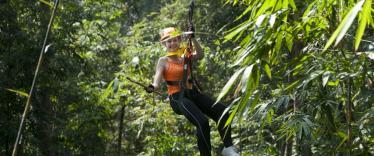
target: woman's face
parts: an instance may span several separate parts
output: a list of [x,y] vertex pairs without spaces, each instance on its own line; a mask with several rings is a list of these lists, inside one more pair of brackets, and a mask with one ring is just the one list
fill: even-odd
[[180,37],[174,37],[176,38],[172,38],[164,42],[164,45],[167,49],[167,51],[175,51],[179,49],[180,45],[180,39],[181,41]]

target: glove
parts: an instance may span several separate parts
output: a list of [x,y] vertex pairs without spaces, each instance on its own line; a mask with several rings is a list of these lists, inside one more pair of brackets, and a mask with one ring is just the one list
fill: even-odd
[[188,31],[192,32],[191,36],[190,34],[191,38],[194,38],[195,37],[195,33],[194,35],[195,30],[193,25],[190,25],[188,29]]
[[151,93],[154,92],[155,89],[153,85],[151,84],[149,85],[148,86],[143,89],[145,89],[147,93]]

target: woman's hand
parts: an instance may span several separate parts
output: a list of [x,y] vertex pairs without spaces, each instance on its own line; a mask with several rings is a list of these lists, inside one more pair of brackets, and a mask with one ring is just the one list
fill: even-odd
[[188,31],[191,32],[193,32],[188,36],[192,38],[196,37],[195,36],[194,34],[195,30],[193,25],[191,25],[190,27],[189,25]]
[[155,91],[155,87],[151,84],[149,85],[148,86],[143,89],[145,89],[147,93],[151,93]]

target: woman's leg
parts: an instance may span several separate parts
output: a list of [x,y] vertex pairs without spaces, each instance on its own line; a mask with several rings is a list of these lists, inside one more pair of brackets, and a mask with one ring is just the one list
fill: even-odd
[[186,98],[183,98],[183,102],[179,106],[178,103],[178,96],[173,95],[170,99],[171,104],[175,112],[178,109],[180,113],[184,115],[190,122],[196,126],[196,132],[198,144],[199,151],[201,156],[210,156],[211,154],[210,132],[210,128],[208,119],[205,116],[197,106],[190,100]]
[[231,126],[224,127],[225,124],[230,115],[229,113],[225,113],[221,120],[220,121],[221,116],[226,108],[226,106],[221,103],[218,103],[214,105],[215,101],[209,97],[205,95],[196,92],[190,95],[194,95],[191,98],[200,110],[214,120],[218,125],[218,130],[221,137],[224,143],[224,147],[229,147],[233,145],[233,143],[231,135]]

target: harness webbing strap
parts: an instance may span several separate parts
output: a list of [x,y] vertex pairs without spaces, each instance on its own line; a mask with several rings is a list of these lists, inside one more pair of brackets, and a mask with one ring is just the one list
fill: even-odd
[[[192,61],[191,60],[193,46],[192,48],[192,36],[189,36],[188,41],[188,43],[185,55],[183,59],[184,59],[183,68],[183,82],[181,85],[181,89],[178,100],[178,105],[181,106],[182,104],[183,99],[185,90],[186,88],[186,84],[188,76],[188,69],[190,66],[190,71],[189,73],[192,79],[192,70],[191,65]],[[193,27],[192,19],[193,15],[194,5],[194,0],[192,0],[189,6],[189,10],[188,19],[189,29]]]

